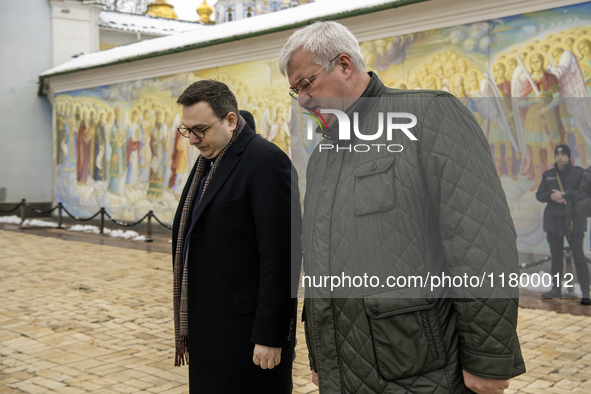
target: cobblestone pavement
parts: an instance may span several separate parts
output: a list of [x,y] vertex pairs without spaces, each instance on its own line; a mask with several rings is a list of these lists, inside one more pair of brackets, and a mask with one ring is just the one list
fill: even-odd
[[[80,393],[84,392],[105,393],[187,393],[187,368],[173,368],[172,281],[170,254],[31,235],[23,232],[0,230],[0,393]],[[521,308],[520,312],[519,331],[529,373],[512,380],[509,393],[550,393],[591,392],[591,317],[556,313],[552,311]],[[316,387],[311,383],[301,323],[298,329],[297,357],[294,366],[294,393],[317,393]]]

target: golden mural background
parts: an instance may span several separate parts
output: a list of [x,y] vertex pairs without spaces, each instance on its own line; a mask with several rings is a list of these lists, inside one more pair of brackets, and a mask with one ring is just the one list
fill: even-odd
[[[453,93],[474,113],[490,144],[491,154],[507,195],[518,234],[518,245],[522,251],[545,251],[547,247],[542,229],[542,213],[545,205],[536,201],[535,194],[542,173],[554,164],[553,150],[556,145],[566,142],[572,148],[574,164],[588,167],[591,158],[591,2],[579,5],[411,34],[362,42],[361,49],[369,70],[377,73],[388,86],[403,89],[441,89]],[[54,103],[54,125],[57,144],[56,165],[56,197],[72,214],[89,217],[104,206],[114,218],[137,221],[151,209],[162,221],[171,222],[186,178],[199,153],[175,132],[181,121],[180,109],[174,101],[189,84],[201,79],[215,79],[225,82],[236,94],[240,108],[250,111],[255,118],[257,131],[291,156],[301,177],[304,173],[306,157],[312,147],[293,140],[289,130],[290,104],[287,80],[278,72],[277,58],[57,94]]]

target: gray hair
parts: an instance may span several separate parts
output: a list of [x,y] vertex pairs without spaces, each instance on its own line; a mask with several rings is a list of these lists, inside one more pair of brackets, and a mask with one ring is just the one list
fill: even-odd
[[[312,60],[320,66],[326,64],[337,55],[342,54],[346,54],[351,58],[354,68],[357,72],[366,73],[365,63],[357,40],[354,36],[346,27],[339,23],[332,21],[319,21],[296,31],[292,34],[283,48],[279,56],[279,68],[281,73],[287,77],[287,68],[289,63],[297,50],[301,48],[312,53]],[[333,62],[325,67],[328,73],[334,69],[335,62]]]

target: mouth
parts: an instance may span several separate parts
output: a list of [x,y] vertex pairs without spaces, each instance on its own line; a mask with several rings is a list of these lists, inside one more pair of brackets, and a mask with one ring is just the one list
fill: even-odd
[[309,112],[315,113],[320,113],[322,107],[317,105],[306,105],[306,106],[302,108],[304,108]]

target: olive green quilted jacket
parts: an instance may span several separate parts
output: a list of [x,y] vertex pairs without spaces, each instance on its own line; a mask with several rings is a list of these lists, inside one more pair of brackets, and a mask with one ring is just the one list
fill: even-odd
[[[361,274],[365,267],[385,275],[433,275],[438,268],[452,275],[508,274],[518,272],[515,230],[486,139],[471,113],[456,99],[447,93],[438,91],[401,91],[387,88],[374,74],[362,97],[380,97],[380,101],[370,105],[355,103],[347,112],[359,112],[368,124],[375,124],[382,111],[414,113],[419,123],[410,130],[419,141],[411,141],[403,132],[394,132],[390,141],[385,139],[371,143],[400,144],[405,148],[396,154],[383,149],[362,153],[331,150],[315,151],[308,164],[303,229],[305,275],[316,276],[339,275],[343,272]],[[462,381],[462,369],[482,377],[507,379],[526,372],[516,331],[518,306],[517,289],[495,283],[486,298],[467,287],[449,289],[445,294],[407,288],[367,287],[367,295],[337,298],[325,290],[308,287],[304,307],[305,328],[311,366],[319,375],[321,394],[344,393],[469,393]],[[324,143],[342,146],[368,141],[339,141],[335,130],[328,129]]]

